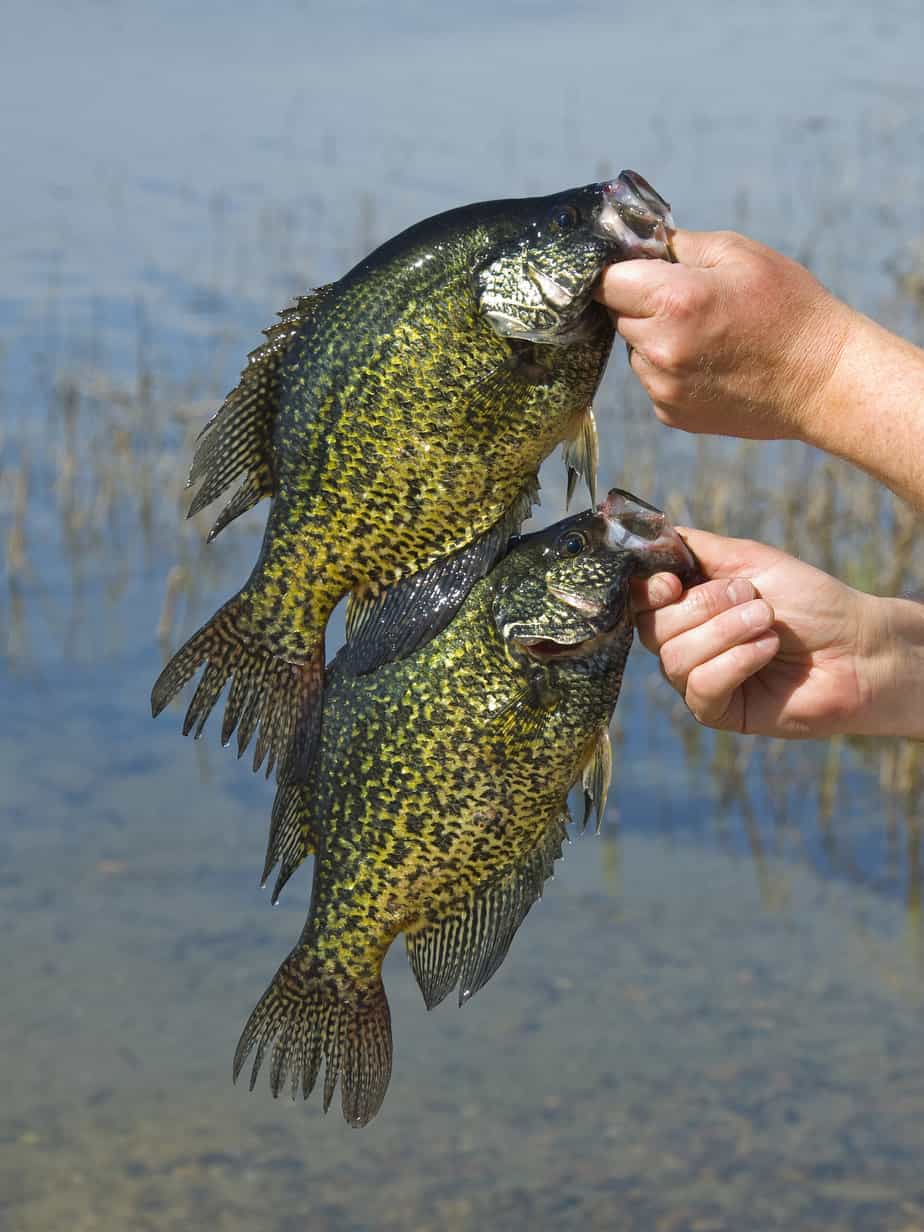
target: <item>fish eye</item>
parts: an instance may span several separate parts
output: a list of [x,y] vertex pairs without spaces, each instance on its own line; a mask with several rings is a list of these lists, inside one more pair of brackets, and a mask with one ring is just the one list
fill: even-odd
[[554,228],[558,230],[566,230],[576,225],[579,220],[579,214],[577,209],[572,206],[566,206],[557,210],[553,216],[552,221]]
[[556,543],[556,547],[560,555],[567,557],[574,557],[582,553],[587,546],[588,541],[586,535],[579,531],[570,531],[562,535]]

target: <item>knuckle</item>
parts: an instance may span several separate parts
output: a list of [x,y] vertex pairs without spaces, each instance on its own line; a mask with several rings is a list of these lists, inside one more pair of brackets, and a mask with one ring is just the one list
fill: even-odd
[[702,623],[725,610],[728,606],[726,583],[719,581],[712,581],[691,588],[684,599],[684,603],[692,616],[698,618],[698,622]]
[[723,230],[713,233],[711,239],[712,252],[720,261],[736,254],[740,254],[744,250],[753,250],[752,242],[745,236],[733,230]]
[[695,678],[692,672],[685,700],[688,708],[699,723],[722,731],[732,726],[730,711],[731,693],[724,689],[717,689]]
[[674,684],[683,679],[683,651],[682,646],[678,646],[677,639],[671,639],[663,644],[660,649],[660,658],[663,671],[669,681]]
[[686,322],[694,316],[699,306],[695,290],[696,282],[683,271],[660,285],[655,297],[656,316],[676,322]]
[[640,612],[636,617],[636,628],[639,639],[644,647],[652,653],[659,654],[660,650],[660,642],[656,634],[655,613],[651,612]]
[[685,403],[687,391],[685,383],[678,377],[661,372],[653,376],[649,382],[649,392],[655,402],[667,408],[679,408]]
[[659,371],[670,369],[673,365],[673,351],[670,345],[662,338],[656,338],[647,343],[642,350],[634,351],[633,360],[637,354],[641,356],[650,367]]

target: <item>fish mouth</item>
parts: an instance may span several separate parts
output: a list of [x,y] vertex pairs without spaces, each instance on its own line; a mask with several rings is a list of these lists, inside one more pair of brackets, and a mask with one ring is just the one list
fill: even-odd
[[526,637],[516,639],[516,644],[531,658],[543,663],[558,659],[575,656],[583,651],[589,642],[597,640],[597,635],[591,638],[586,638],[573,642],[559,642],[550,638],[530,638]]
[[673,526],[665,513],[642,499],[622,489],[612,488],[598,507],[598,513],[604,518],[606,526],[606,543],[611,548],[631,551],[637,556],[640,576],[650,576],[661,569],[676,573],[687,587],[703,580],[699,564],[689,547]]
[[622,259],[645,258],[658,258],[676,262],[671,241],[675,226],[670,206],[642,176],[630,170],[624,170],[614,179],[602,184],[603,203],[594,223],[594,233],[616,246],[620,252]]

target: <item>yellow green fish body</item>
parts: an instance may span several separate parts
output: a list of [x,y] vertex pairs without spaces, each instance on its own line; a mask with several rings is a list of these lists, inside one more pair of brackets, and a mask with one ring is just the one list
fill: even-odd
[[305,781],[319,730],[326,622],[343,595],[352,595],[348,624],[353,670],[366,671],[410,652],[444,627],[474,582],[488,571],[532,505],[540,462],[563,440],[571,469],[592,482],[596,451],[591,404],[611,347],[614,330],[591,294],[605,264],[634,255],[667,255],[667,207],[638,176],[621,178],[544,198],[481,203],[429,219],[388,242],[338,282],[298,302],[271,331],[230,397],[203,433],[190,478],[200,485],[191,511],[201,509],[241,475],[243,481],[212,533],[266,495],[272,502],[259,557],[246,584],[172,659],[153,688],[152,705],[157,714],[201,665],[206,665],[183,728],[198,733],[230,678],[221,740],[238,731],[239,753],[258,730],[255,762],[280,763],[284,779]]
[[373,1117],[385,1093],[391,1066],[390,1022],[381,976],[382,959],[395,937],[404,932],[410,961],[429,1008],[458,986],[460,1001],[482,986],[499,965],[561,850],[569,789],[579,780],[601,816],[609,774],[608,727],[633,636],[627,595],[631,577],[663,568],[689,574],[693,558],[661,514],[614,490],[599,509],[517,541],[487,577],[477,582],[452,622],[439,636],[407,658],[358,677],[336,659],[329,673],[319,751],[307,785],[281,787],[275,805],[266,869],[281,865],[274,897],[306,854],[316,852],[312,898],[306,929],[244,1029],[235,1062],[235,1075],[256,1047],[253,1079],[269,1046],[271,1085],[276,1094],[288,1080],[307,1097],[326,1057],[325,1109],[339,1076],[344,1114],[355,1125]]

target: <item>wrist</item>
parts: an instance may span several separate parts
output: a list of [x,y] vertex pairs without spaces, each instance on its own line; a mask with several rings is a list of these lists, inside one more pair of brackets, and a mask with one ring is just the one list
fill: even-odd
[[799,335],[798,345],[807,356],[804,373],[796,388],[796,402],[792,416],[798,439],[826,452],[844,457],[845,417],[851,409],[853,355],[865,348],[862,337],[866,325],[873,322],[826,292],[825,306]]
[[924,602],[865,595],[863,632],[860,641],[857,663],[860,702],[850,730],[856,734],[898,736],[924,741]]
[[835,301],[841,311],[840,344],[827,376],[806,401],[799,416],[802,440],[848,461],[870,473],[915,507],[924,508],[924,382],[924,351],[852,309]]

